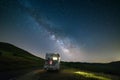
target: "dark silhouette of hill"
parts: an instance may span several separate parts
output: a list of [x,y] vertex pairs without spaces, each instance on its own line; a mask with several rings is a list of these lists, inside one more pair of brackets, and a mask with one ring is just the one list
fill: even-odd
[[115,67],[115,65],[120,67],[120,61],[115,61],[108,64],[110,65],[114,65]]
[[40,58],[33,55],[28,52],[13,45],[8,43],[0,42],[0,71],[13,70],[27,68],[34,67],[38,67],[36,66],[42,67],[43,65],[43,59]]
[[120,75],[120,68],[119,70],[120,66],[120,61],[115,61],[117,62],[105,63],[89,63],[75,62],[62,62],[62,65],[64,65],[64,68],[68,68],[66,67],[78,69],[86,71],[99,72],[97,73],[101,72],[99,73],[105,73],[115,75]]

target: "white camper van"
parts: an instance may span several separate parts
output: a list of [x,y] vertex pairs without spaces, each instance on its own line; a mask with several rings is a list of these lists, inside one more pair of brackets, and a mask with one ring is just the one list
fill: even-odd
[[47,70],[59,70],[60,68],[60,55],[59,54],[51,53],[47,53],[45,59],[44,69]]

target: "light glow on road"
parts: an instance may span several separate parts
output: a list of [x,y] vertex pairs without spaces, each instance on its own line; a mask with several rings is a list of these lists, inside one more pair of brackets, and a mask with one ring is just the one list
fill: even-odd
[[93,78],[99,80],[111,80],[111,79],[101,76],[96,75],[92,73],[85,72],[81,71],[76,71],[78,72],[74,72],[74,73],[82,76],[88,78]]

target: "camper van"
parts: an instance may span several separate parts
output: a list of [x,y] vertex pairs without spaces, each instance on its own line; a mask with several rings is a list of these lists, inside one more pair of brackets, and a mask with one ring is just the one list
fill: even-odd
[[59,70],[60,68],[60,55],[59,54],[51,53],[46,53],[45,60],[44,69],[47,70]]

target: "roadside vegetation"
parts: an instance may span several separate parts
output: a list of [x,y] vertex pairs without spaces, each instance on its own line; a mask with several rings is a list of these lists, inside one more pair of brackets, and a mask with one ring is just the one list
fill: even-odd
[[42,59],[31,54],[26,51],[19,48],[17,48],[17,47],[7,43],[0,43],[0,71],[4,71],[15,70],[29,68],[40,67],[40,69],[43,65],[43,59]]

